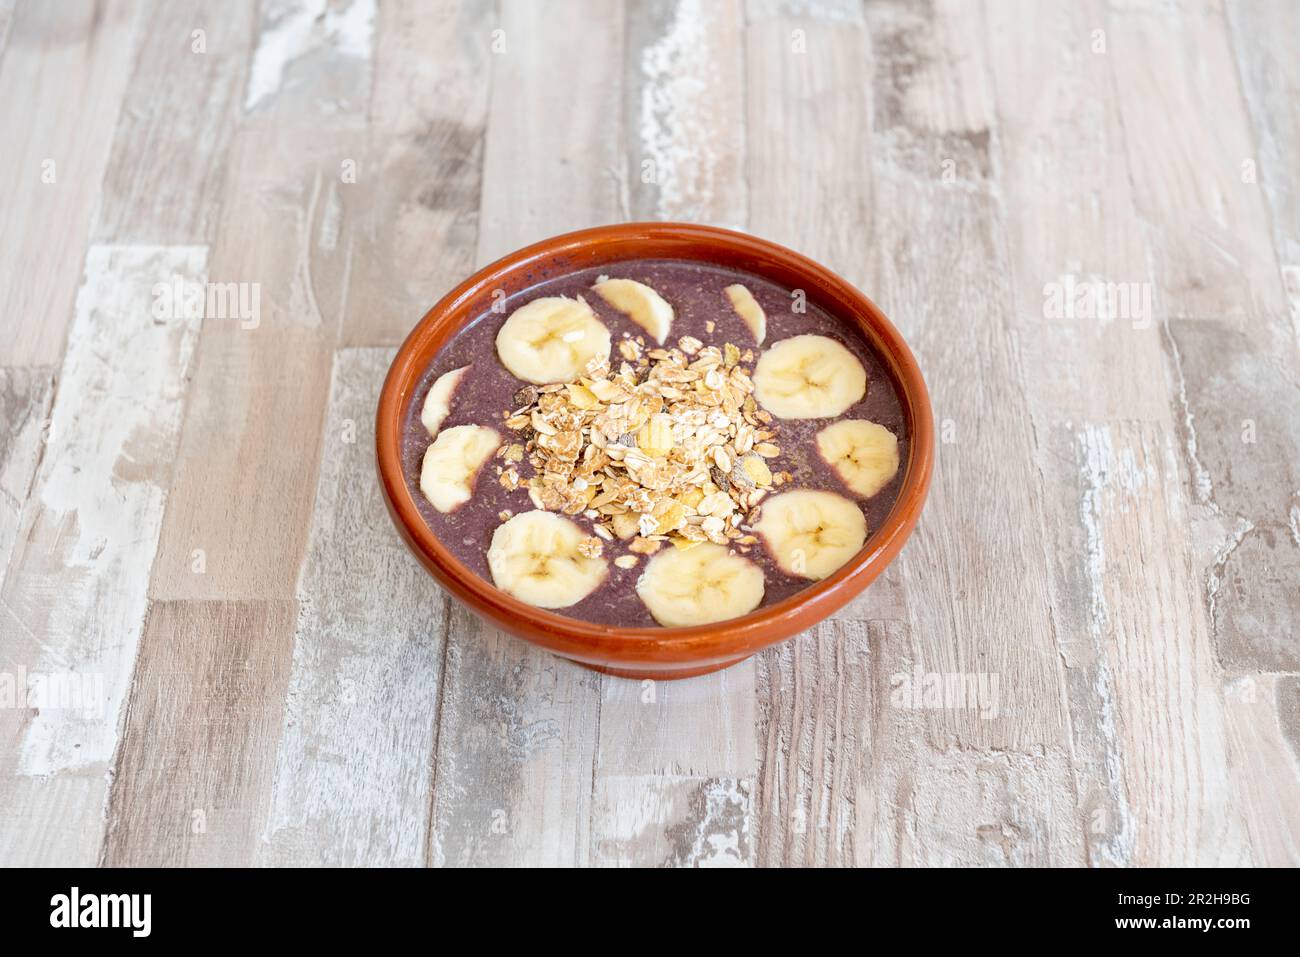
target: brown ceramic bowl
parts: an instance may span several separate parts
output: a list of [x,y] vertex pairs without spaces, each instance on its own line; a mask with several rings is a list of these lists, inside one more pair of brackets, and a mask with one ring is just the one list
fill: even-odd
[[[429,310],[399,349],[382,389],[377,415],[376,438],[379,479],[393,520],[412,551],[443,586],[491,624],[564,657],[606,673],[630,677],[679,678],[711,672],[739,662],[760,649],[800,633],[840,608],[872,582],[897,554],[918,520],[930,483],[933,453],[933,423],[928,393],[918,365],[897,330],[865,295],[828,269],[795,252],[753,236],[712,227],[669,223],[633,223],[593,228],[555,237],[514,252],[469,277]],[[440,543],[420,515],[399,465],[403,425],[416,385],[438,351],[459,329],[492,306],[494,290],[510,295],[533,285],[544,269],[551,275],[624,260],[658,258],[695,260],[754,273],[789,288],[806,290],[809,299],[834,315],[855,323],[874,345],[899,384],[910,440],[902,487],[892,511],[853,559],[827,578],[786,599],[734,620],[683,628],[616,627],[577,620],[525,604],[468,570]]]

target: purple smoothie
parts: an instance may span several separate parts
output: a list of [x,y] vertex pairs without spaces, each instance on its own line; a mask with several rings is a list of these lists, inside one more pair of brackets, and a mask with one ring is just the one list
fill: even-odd
[[[737,282],[746,285],[767,315],[766,346],[798,334],[820,334],[841,342],[860,360],[867,374],[867,396],[836,419],[864,418],[879,423],[897,435],[902,466],[888,485],[867,501],[854,496],[818,454],[814,437],[831,419],[775,420],[780,456],[767,462],[773,472],[790,471],[794,480],[771,494],[802,487],[834,491],[858,503],[865,515],[869,539],[891,511],[902,484],[910,441],[896,384],[873,349],[854,328],[809,302],[798,314],[791,291],[752,274],[689,261],[637,260],[578,271],[547,279],[509,298],[500,314],[488,311],[454,336],[438,354],[416,387],[404,425],[402,466],[410,490],[426,523],[452,553],[476,574],[491,584],[486,552],[503,510],[516,514],[534,509],[525,484],[534,472],[526,457],[517,467],[524,484],[510,492],[496,478],[500,459],[490,459],[480,472],[471,500],[450,514],[437,512],[419,489],[422,458],[432,440],[419,419],[424,400],[434,381],[445,372],[473,364],[456,391],[443,429],[461,425],[485,425],[497,430],[506,444],[520,439],[503,425],[503,414],[519,407],[513,396],[526,384],[513,377],[496,357],[495,338],[500,327],[515,308],[541,296],[582,296],[610,330],[614,346],[611,362],[618,366],[617,344],[624,334],[644,335],[644,330],[589,289],[602,276],[633,279],[652,287],[675,308],[675,317],[666,349],[687,334],[719,348],[726,342],[754,351],[754,362],[743,363],[751,373],[760,351],[723,289]],[[648,560],[644,555],[632,569],[616,568],[611,559],[626,552],[626,542],[606,542],[609,577],[589,597],[557,613],[595,623],[653,627],[656,623],[637,595],[634,587]],[[814,583],[782,572],[759,543],[743,553],[763,569],[766,589],[761,608],[790,596]],[[578,514],[570,517],[590,534],[594,522]]]

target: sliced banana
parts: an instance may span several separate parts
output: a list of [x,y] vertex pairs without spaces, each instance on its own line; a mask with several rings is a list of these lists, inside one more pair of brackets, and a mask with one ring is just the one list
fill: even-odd
[[817,450],[850,490],[863,497],[871,497],[878,493],[897,473],[900,463],[897,437],[885,427],[870,420],[840,420],[821,430],[816,437]]
[[624,279],[605,279],[591,288],[614,308],[628,315],[631,320],[644,329],[660,346],[664,343],[669,333],[674,317],[672,306],[650,286],[634,280]]
[[637,584],[637,593],[656,620],[666,627],[698,625],[734,618],[748,613],[759,605],[764,595],[764,575],[756,564],[719,544],[705,543],[687,550],[673,549],[662,550],[652,558]]
[[501,445],[501,438],[493,429],[474,425],[455,426],[441,432],[427,450],[423,459],[420,482],[421,491],[437,510],[444,513],[453,511],[471,498],[477,476],[483,465]]
[[781,569],[789,574],[816,580],[824,578],[843,565],[862,548],[866,535],[865,517],[854,502],[838,494],[815,490],[795,490],[768,498],[762,503],[760,519],[753,528],[763,537],[769,551]]
[[450,413],[452,398],[463,377],[472,368],[468,365],[444,374],[435,381],[426,397],[421,414],[421,421],[431,437],[436,436],[443,422]]
[[757,343],[761,345],[764,341],[766,336],[766,318],[765,313],[748,288],[740,284],[726,286],[725,291],[729,298],[733,308],[753,334]]
[[573,381],[588,370],[589,363],[607,361],[611,348],[610,332],[584,300],[557,296],[536,299],[515,310],[501,327],[495,340],[498,356],[509,371],[519,379],[535,384],[547,384]]
[[526,603],[543,608],[564,608],[581,601],[603,582],[608,572],[604,559],[588,557],[579,550],[579,544],[588,537],[582,528],[570,519],[547,511],[535,510],[514,516],[498,527],[493,535],[488,555],[490,572],[497,587]]
[[755,395],[759,403],[776,417],[783,419],[825,418],[840,415],[865,395],[867,383],[865,370],[857,358],[839,342],[824,336],[805,334],[778,341],[761,355],[754,372]]

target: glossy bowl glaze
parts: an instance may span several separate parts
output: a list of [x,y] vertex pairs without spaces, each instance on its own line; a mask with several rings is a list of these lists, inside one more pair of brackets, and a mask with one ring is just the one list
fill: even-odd
[[[711,227],[669,223],[631,223],[593,228],[550,238],[508,255],[466,279],[429,310],[399,349],[382,388],[377,414],[376,444],[379,479],[393,521],[415,555],[443,586],[491,624],[564,657],[603,672],[627,677],[681,678],[710,672],[737,663],[760,649],[800,633],[839,609],[871,583],[897,554],[917,522],[928,491],[932,467],[934,435],[929,395],[916,361],[896,329],[867,297],[831,271],[798,253],[750,235]],[[804,289],[809,300],[843,320],[856,323],[895,376],[910,436],[903,483],[892,511],[853,559],[830,576],[788,598],[733,620],[685,628],[623,628],[573,619],[520,602],[470,571],[442,545],[421,517],[402,473],[400,455],[406,411],[418,383],[438,351],[462,327],[491,308],[495,299],[529,288],[545,276],[632,259],[686,259],[753,273],[791,289]]]

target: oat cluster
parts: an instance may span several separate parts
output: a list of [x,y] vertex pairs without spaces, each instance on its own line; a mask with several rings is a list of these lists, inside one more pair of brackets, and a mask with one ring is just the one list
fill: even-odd
[[[651,555],[667,541],[682,549],[706,541],[736,545],[744,552],[758,540],[748,529],[760,501],[773,488],[791,480],[789,472],[773,473],[767,461],[780,455],[771,415],[757,407],[748,368],[754,354],[727,343],[720,348],[687,336],[671,348],[647,348],[642,338],[625,338],[617,344],[621,361],[616,371],[609,361],[592,363],[578,382],[523,388],[515,395],[516,409],[505,414],[505,426],[520,436],[499,451],[498,479],[508,490],[526,486],[537,508],[593,519],[596,535],[582,544],[588,555],[599,557],[606,542],[625,541],[631,553]],[[615,563],[629,568],[637,559],[623,554]],[[525,462],[533,469],[529,478],[520,475]]]

